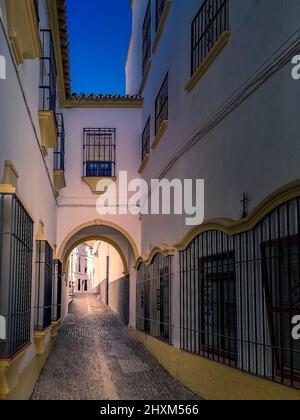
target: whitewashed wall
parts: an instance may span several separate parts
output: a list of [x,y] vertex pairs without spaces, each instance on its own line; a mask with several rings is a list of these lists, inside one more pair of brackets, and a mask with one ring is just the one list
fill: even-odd
[[[144,173],[145,179],[156,178],[176,155],[176,150],[209,121],[215,112],[261,68],[299,28],[300,4],[298,0],[230,1],[231,41],[190,94],[184,88],[190,76],[191,23],[202,2],[198,0],[173,0],[169,15],[156,54],[152,56],[153,62],[144,91],[144,103],[142,119],[142,128],[151,114],[152,120],[152,138],[154,137],[155,99],[165,76],[169,71],[169,126]],[[251,96],[217,126],[195,144],[189,151],[182,153],[166,173],[166,178],[204,178],[206,182],[205,207],[205,218],[240,218],[242,192],[248,192],[250,210],[278,188],[298,178],[299,174],[298,108],[300,84],[291,78],[292,65],[288,64],[270,78]],[[172,245],[180,241],[190,228],[186,227],[183,217],[143,217],[142,228],[142,253],[147,253],[152,246],[162,242]],[[128,78],[127,88],[129,93],[138,92],[141,80],[141,31],[148,0],[134,1],[133,18],[133,37],[127,66]],[[152,22],[154,26],[154,1],[152,1]]]

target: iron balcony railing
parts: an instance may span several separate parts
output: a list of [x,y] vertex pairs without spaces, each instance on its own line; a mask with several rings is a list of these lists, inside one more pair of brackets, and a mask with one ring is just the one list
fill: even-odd
[[162,16],[166,5],[166,1],[168,0],[156,0],[156,31],[158,30],[160,22],[161,22]]
[[157,134],[163,122],[168,120],[168,74],[165,79],[158,95],[156,99],[155,106],[155,113],[156,117],[155,124],[155,134]]
[[149,117],[149,118],[144,129],[142,136],[142,163],[147,155],[150,154],[150,149],[151,131],[151,117]]
[[269,214],[254,228],[246,232],[230,236],[220,231],[211,231],[200,234],[180,256],[180,288],[181,348],[186,351],[239,370],[291,387],[300,388],[300,341],[292,339],[293,317],[300,315],[300,198],[284,203]]
[[83,177],[115,177],[116,155],[116,129],[104,129],[100,128],[94,129],[84,129],[83,162]]
[[147,64],[149,60],[151,57],[151,1],[149,1],[144,21],[142,30],[143,34],[143,44],[142,48],[143,58],[143,74],[147,73],[146,72]]
[[58,113],[57,116],[58,139],[58,145],[54,150],[54,170],[64,170],[65,168],[65,133],[64,118],[62,113]]
[[223,33],[229,29],[229,0],[205,0],[192,23],[192,36],[191,69],[192,76],[194,75],[218,40]]
[[138,267],[137,288],[137,328],[142,331],[160,340],[170,344],[172,340],[171,307],[172,263],[172,257],[166,257],[161,254],[157,254],[150,267],[143,263]]
[[0,359],[8,359],[17,353],[31,341],[31,307],[32,273],[33,237],[33,221],[21,203],[15,195],[11,194],[0,194]]
[[56,116],[56,109],[57,95],[56,88],[57,72],[56,68],[55,55],[51,30],[44,30],[44,29],[40,31],[41,33],[41,39],[43,52],[43,56],[40,60],[40,102],[39,107],[41,111],[53,111],[55,118]]

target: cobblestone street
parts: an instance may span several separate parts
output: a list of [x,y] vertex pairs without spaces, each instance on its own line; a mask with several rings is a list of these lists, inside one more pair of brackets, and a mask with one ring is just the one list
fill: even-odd
[[197,399],[193,394],[176,382],[142,346],[130,334],[128,330],[111,310],[103,304],[97,296],[87,295],[78,295],[74,300],[70,308],[70,312],[62,326],[57,342],[43,371],[32,398],[36,400],[190,400]]

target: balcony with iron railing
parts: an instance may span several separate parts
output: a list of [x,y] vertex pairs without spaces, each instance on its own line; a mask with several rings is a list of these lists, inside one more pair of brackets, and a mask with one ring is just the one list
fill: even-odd
[[54,186],[57,193],[63,188],[65,188],[66,184],[65,177],[65,133],[64,118],[62,113],[58,113],[56,116],[57,121],[58,137],[58,144],[54,151]]
[[41,135],[41,145],[46,156],[49,148],[56,148],[58,141],[58,131],[56,113],[56,107],[57,99],[56,86],[57,74],[54,48],[51,30],[44,29],[40,31],[41,33],[41,37],[43,53],[42,57],[40,60],[40,81],[39,94],[40,92],[39,101],[39,119]]

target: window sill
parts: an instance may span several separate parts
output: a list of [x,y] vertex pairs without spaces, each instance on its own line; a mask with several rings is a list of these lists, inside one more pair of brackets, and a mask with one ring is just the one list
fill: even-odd
[[56,169],[53,171],[54,179],[54,186],[55,190],[57,193],[62,189],[66,187],[65,175],[64,170],[60,170]]
[[17,64],[21,64],[26,59],[35,59],[41,57],[42,53],[42,49],[39,34],[38,23],[36,15],[34,1],[32,0],[15,0],[6,2],[6,6],[9,38],[11,42]]
[[151,158],[151,154],[146,154],[146,155],[138,171],[139,174],[141,175],[144,171],[147,165]]
[[160,22],[157,30],[153,44],[152,51],[153,54],[155,54],[157,50],[160,40],[166,21],[168,17],[172,1],[173,0],[167,0],[166,3]]
[[230,38],[230,32],[226,30],[221,36],[209,53],[199,68],[194,75],[187,84],[185,88],[190,93],[204,75],[212,64],[228,43]]
[[39,111],[38,115],[39,119],[40,130],[41,136],[41,146],[43,150],[44,155],[47,156],[49,148],[56,148],[58,145],[58,137],[54,113],[53,111]]
[[[100,195],[105,193],[106,192],[109,185],[115,182],[117,178],[115,177],[82,177],[82,179],[90,188],[92,193]],[[103,181],[103,185],[101,189],[98,189],[99,185],[98,185],[100,181]]]
[[157,133],[151,145],[151,149],[154,150],[156,149],[167,128],[168,128],[169,123],[168,120],[164,120],[162,124]]
[[143,93],[148,77],[151,68],[152,62],[152,61],[153,60],[149,59],[146,65],[143,77],[139,91],[139,95],[140,97]]

